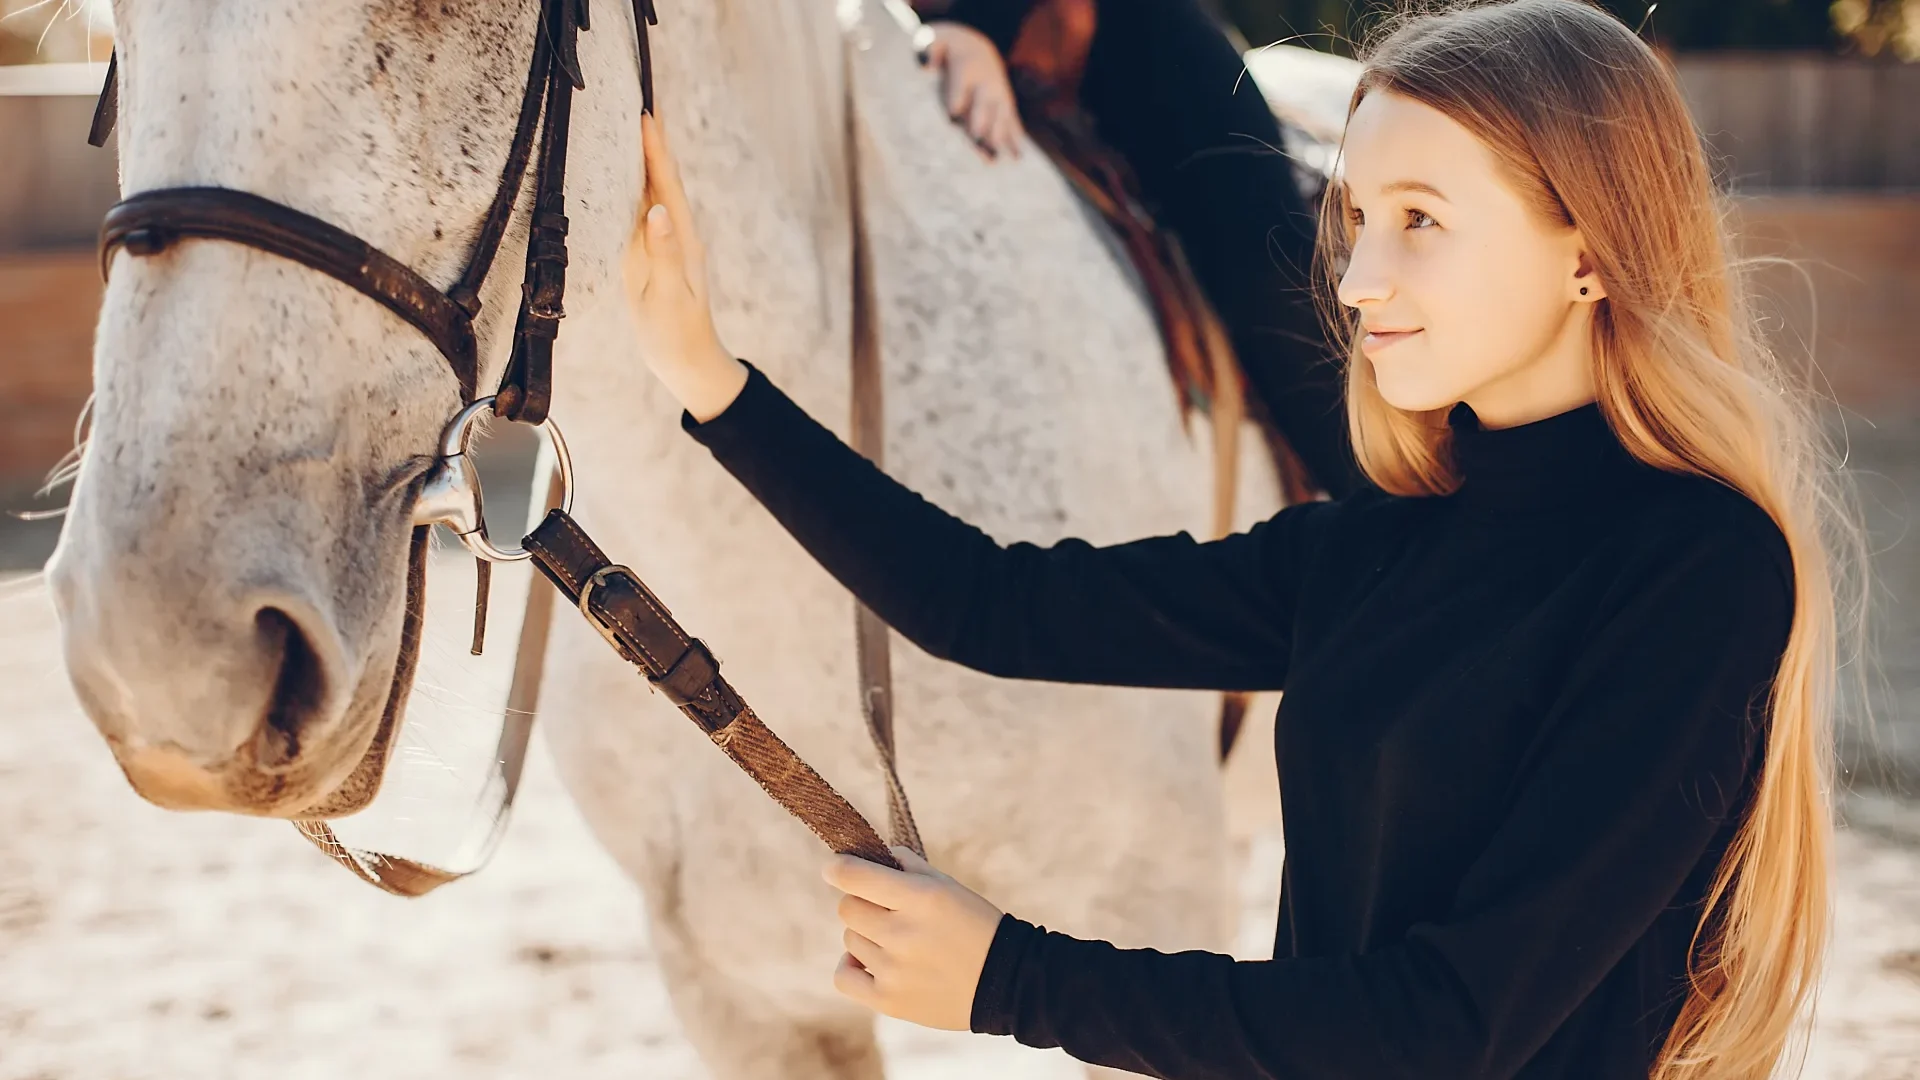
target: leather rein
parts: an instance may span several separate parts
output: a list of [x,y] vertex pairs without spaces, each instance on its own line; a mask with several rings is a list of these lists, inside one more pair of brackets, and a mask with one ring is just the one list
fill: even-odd
[[[761,721],[722,675],[709,648],[688,634],[633,571],[611,561],[570,516],[572,467],[557,428],[550,422],[552,351],[564,310],[567,223],[564,194],[572,93],[586,86],[577,51],[578,33],[589,29],[588,0],[542,0],[531,66],[502,180],[459,281],[444,293],[411,268],[336,226],[258,195],[217,187],[181,187],[138,193],[112,207],[102,225],[99,254],[104,278],[119,251],[138,257],[157,255],[185,238],[239,243],[299,263],[348,285],[414,326],[437,347],[458,381],[463,407],[444,432],[439,457],[416,500],[401,654],[381,728],[357,773],[382,770],[411,682],[420,631],[427,532],[436,523],[450,528],[478,560],[479,586],[473,653],[483,648],[490,564],[529,559],[612,647],[772,797],[832,849],[896,868],[899,864],[872,825]],[[418,896],[479,869],[498,842],[519,781],[545,649],[551,595],[535,588],[530,597],[497,762],[505,792],[491,837],[474,869],[455,871],[342,845],[322,818],[294,822],[303,835],[366,882],[398,896]],[[546,429],[559,465],[547,503],[559,502],[516,548],[499,548],[488,538],[480,512],[480,489],[466,450],[471,425],[484,413]],[[523,287],[510,362],[494,395],[476,398],[480,358],[473,325],[481,306],[479,294],[507,229],[531,162],[535,186]],[[632,0],[644,109],[654,110],[649,28],[658,22],[652,0]],[[874,729],[888,777],[896,834],[919,846],[895,775],[889,717],[885,743]],[[117,54],[111,61],[88,141],[103,146],[117,120]],[[359,807],[322,803],[326,813],[343,813]]]

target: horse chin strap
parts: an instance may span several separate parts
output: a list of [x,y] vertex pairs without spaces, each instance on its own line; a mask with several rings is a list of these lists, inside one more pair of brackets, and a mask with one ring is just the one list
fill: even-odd
[[[417,650],[417,615],[424,607],[425,529],[447,524],[480,562],[474,653],[482,648],[490,567],[496,561],[530,559],[610,644],[769,794],[834,850],[898,868],[885,842],[861,814],[763,724],[722,675],[708,647],[686,633],[634,572],[609,560],[569,516],[571,472],[564,444],[550,423],[552,350],[564,312],[567,221],[563,195],[573,92],[585,86],[577,51],[578,32],[589,29],[588,0],[541,0],[539,29],[514,137],[498,189],[460,280],[443,294],[411,268],[332,224],[257,195],[211,186],[141,192],[113,207],[103,224],[99,249],[104,277],[118,252],[150,257],[187,238],[241,243],[323,272],[378,302],[422,332],[439,349],[459,383],[463,408],[444,432],[439,459],[416,500],[407,605],[414,629],[401,651]],[[486,537],[478,484],[465,452],[467,434],[478,413],[489,410],[500,418],[547,428],[560,469],[548,502],[560,502],[516,549],[499,549]],[[356,774],[371,777],[357,797],[325,800],[298,827],[304,836],[365,881],[396,895],[417,896],[468,873],[345,847],[322,818],[351,812],[372,801],[410,681],[411,656],[402,656],[379,734]],[[481,289],[504,235],[533,152],[537,128],[539,143],[524,281],[511,358],[496,394],[476,400],[478,353],[473,326]],[[498,753],[503,798],[476,870],[497,845],[518,784],[544,652],[550,594],[534,589]],[[633,0],[644,109],[654,109],[649,29],[657,20],[652,0]],[[102,145],[117,119],[117,56],[111,61],[89,141]]]

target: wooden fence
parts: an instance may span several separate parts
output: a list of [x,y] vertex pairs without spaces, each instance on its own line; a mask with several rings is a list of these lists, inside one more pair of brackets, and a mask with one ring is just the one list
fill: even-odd
[[50,64],[0,67],[0,252],[91,245],[102,215],[117,197],[118,181],[113,150],[88,146],[86,138],[106,65]]
[[1724,179],[1735,191],[1810,190],[1920,190],[1920,65],[1794,54],[1698,54],[1679,57],[1678,72],[1696,122],[1721,162]]

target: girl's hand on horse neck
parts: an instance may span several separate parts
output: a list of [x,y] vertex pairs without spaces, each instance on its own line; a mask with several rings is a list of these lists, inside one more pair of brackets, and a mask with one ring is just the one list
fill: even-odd
[[835,988],[847,997],[878,1012],[932,1028],[969,1031],[974,993],[1003,914],[992,904],[939,871],[905,847],[892,849],[906,871],[896,871],[853,856],[837,856],[826,866],[823,877],[844,894],[838,908],[846,951],[833,975]]
[[647,114],[642,121],[646,188],[624,262],[626,294],[634,317],[641,353],[651,369],[698,422],[708,421],[726,410],[746,384],[748,370],[720,342],[714,328],[708,295],[705,252],[693,224],[682,183],[659,117]]
[[928,24],[934,35],[925,55],[925,63],[942,73],[947,110],[955,123],[964,127],[985,159],[990,161],[1002,154],[1019,157],[1020,140],[1024,134],[1004,60],[992,41],[974,28],[957,22],[935,22]]

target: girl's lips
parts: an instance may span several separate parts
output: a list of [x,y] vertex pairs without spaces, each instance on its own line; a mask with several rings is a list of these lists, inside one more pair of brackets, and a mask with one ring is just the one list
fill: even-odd
[[1361,341],[1361,349],[1370,354],[1383,350],[1398,342],[1414,336],[1423,331],[1419,329],[1398,331],[1378,331],[1368,332]]

